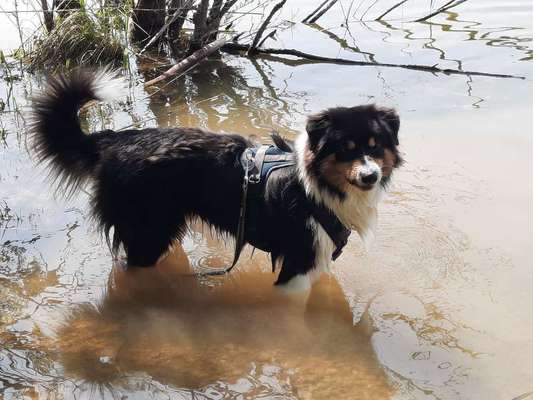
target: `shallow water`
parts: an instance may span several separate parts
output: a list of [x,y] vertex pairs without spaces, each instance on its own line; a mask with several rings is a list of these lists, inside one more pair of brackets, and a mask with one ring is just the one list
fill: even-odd
[[[533,183],[520,175],[528,171],[533,141],[529,120],[533,104],[532,58],[533,6],[525,1],[483,0],[464,4],[425,23],[408,23],[428,11],[427,1],[398,8],[389,23],[359,22],[350,16],[349,30],[341,26],[344,11],[332,9],[315,27],[296,25],[281,33],[271,47],[284,46],[328,56],[385,62],[421,64],[524,76],[526,80],[434,74],[401,69],[298,63],[277,57],[249,59],[227,55],[205,63],[181,79],[148,94],[135,82],[153,74],[153,64],[133,65],[129,98],[112,104],[93,107],[83,118],[88,129],[119,128],[135,123],[141,126],[188,125],[267,138],[271,128],[291,137],[302,129],[306,114],[331,106],[373,102],[398,107],[402,120],[400,139],[407,162],[397,175],[381,212],[375,243],[365,250],[355,235],[329,277],[324,277],[308,298],[282,295],[270,286],[274,280],[264,253],[245,254],[236,272],[227,278],[201,281],[185,276],[190,266],[218,266],[231,260],[231,243],[220,242],[199,226],[155,270],[125,272],[113,266],[107,249],[89,221],[86,193],[68,201],[54,198],[42,167],[36,167],[27,152],[25,132],[27,99],[40,86],[37,80],[20,72],[15,64],[10,71],[1,66],[0,98],[6,103],[0,122],[0,398],[111,398],[428,399],[533,399],[532,280],[530,253],[533,234]],[[18,34],[1,13],[1,45],[5,51],[17,44]],[[287,6],[283,16],[297,22],[313,6],[301,1]],[[365,16],[376,16],[394,3],[378,2]],[[355,16],[359,18],[372,2],[362,2]]]

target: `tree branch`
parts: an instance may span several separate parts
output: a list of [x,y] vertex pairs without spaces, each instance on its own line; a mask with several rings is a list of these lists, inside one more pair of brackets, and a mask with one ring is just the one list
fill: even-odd
[[331,0],[331,2],[323,9],[319,12],[313,17],[309,19],[308,23],[314,23],[331,8],[338,0]]
[[409,0],[403,0],[396,4],[392,7],[387,10],[382,14],[378,17],[377,16],[376,21],[380,20],[395,9],[402,5],[403,4]]
[[319,11],[328,1],[329,0],[324,0],[319,6],[308,15],[300,22],[305,23]]
[[427,20],[436,15],[449,9],[459,5],[467,1],[468,0],[460,0],[454,3],[455,0],[451,0],[443,6],[434,12],[424,17],[418,19],[413,22],[422,22]]
[[[277,55],[287,55],[302,58],[311,62],[319,62],[346,65],[369,66],[377,67],[398,68],[413,70],[432,73],[440,73],[450,75],[457,75],[480,76],[499,78],[526,79],[524,77],[515,75],[491,73],[476,71],[466,71],[454,69],[443,69],[436,66],[431,66],[412,64],[404,64],[384,63],[361,61],[339,58],[333,58],[321,56],[303,52],[293,49],[256,48],[256,52],[260,54]],[[249,46],[237,43],[227,43],[220,47],[222,51],[233,52],[240,51],[247,52]]]
[[159,76],[145,83],[143,87],[148,87],[166,79],[171,76],[177,75],[181,75],[185,73],[211,54],[215,52],[228,42],[234,38],[229,37],[227,38],[222,38],[208,44],[176,64]]
[[277,12],[281,9],[286,2],[286,0],[282,0],[282,1],[275,5],[268,16],[263,22],[257,32],[250,47],[249,46],[248,54],[252,54],[256,51],[258,42],[260,41],[261,37],[271,20],[275,14]]

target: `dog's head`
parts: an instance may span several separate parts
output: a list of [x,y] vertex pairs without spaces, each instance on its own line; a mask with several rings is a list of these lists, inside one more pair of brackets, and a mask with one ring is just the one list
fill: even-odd
[[348,108],[344,107],[332,108],[308,117],[306,128],[308,136],[307,143],[302,159],[306,172],[315,179],[321,188],[325,188],[332,194],[342,198],[354,190],[363,191],[369,191],[379,185],[385,186],[389,180],[394,169],[400,166],[402,162],[397,146],[399,145],[398,134],[400,123],[399,117],[395,110],[388,108],[381,108],[374,105],[366,105]]

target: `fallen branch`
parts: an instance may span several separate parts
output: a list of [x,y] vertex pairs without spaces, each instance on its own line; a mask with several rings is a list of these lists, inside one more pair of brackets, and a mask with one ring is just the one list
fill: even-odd
[[314,23],[331,8],[338,0],[331,0],[331,2],[323,9],[313,17],[309,19],[308,23],[310,23],[310,24]]
[[382,14],[375,19],[377,21],[382,19],[383,18],[395,9],[402,5],[403,4],[409,0],[403,0],[396,4],[392,7],[387,10]]
[[[378,67],[399,68],[434,73],[441,73],[449,75],[455,74],[457,75],[480,76],[499,78],[525,79],[525,77],[513,75],[490,73],[475,71],[466,71],[454,69],[443,69],[436,66],[431,66],[412,64],[399,64],[359,61],[340,58],[333,58],[321,56],[303,52],[293,49],[287,49],[259,48],[255,51],[260,54],[275,55],[286,55],[298,57],[313,62],[319,62],[346,65],[369,66]],[[237,43],[227,43],[220,47],[222,51],[231,52],[247,51],[250,46]]]
[[249,46],[248,54],[252,54],[256,51],[258,43],[260,40],[262,35],[273,17],[283,6],[286,2],[286,0],[282,0],[282,1],[275,5],[271,11],[268,16],[263,22],[257,32],[250,47]]
[[307,16],[302,20],[302,23],[305,23],[319,11],[328,1],[329,0],[324,0],[320,5]]
[[467,1],[468,0],[460,0],[454,3],[455,0],[451,0],[443,6],[434,12],[424,17],[418,19],[412,22],[422,22],[427,20],[440,13],[447,11],[447,10],[457,6]]
[[198,50],[197,50],[189,56],[182,60],[159,76],[145,83],[144,86],[146,88],[166,79],[171,76],[178,75],[182,75],[195,66],[205,58],[219,49],[233,39],[231,36],[227,38],[222,38],[210,43]]

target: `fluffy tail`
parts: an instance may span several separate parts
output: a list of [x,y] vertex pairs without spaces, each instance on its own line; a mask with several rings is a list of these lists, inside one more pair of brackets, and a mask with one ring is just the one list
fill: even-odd
[[79,110],[83,105],[92,100],[107,100],[112,93],[116,96],[117,84],[123,86],[122,82],[107,71],[97,71],[77,70],[68,74],[59,75],[49,78],[42,92],[33,99],[32,124],[31,130],[33,141],[33,148],[40,162],[49,162],[52,175],[58,184],[58,188],[69,189],[71,193],[90,176],[99,157],[96,141],[89,135],[84,134],[81,128],[78,114]]

